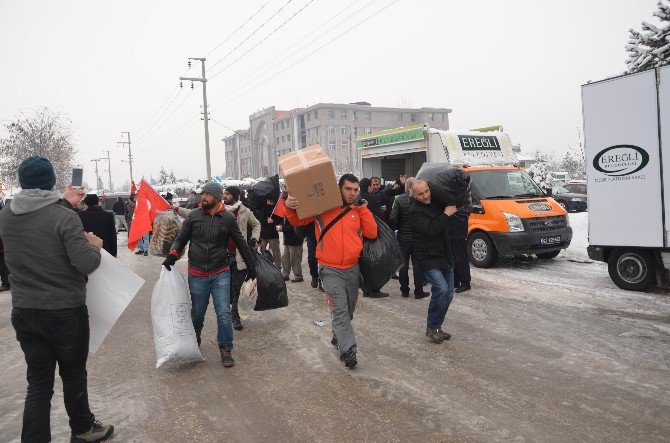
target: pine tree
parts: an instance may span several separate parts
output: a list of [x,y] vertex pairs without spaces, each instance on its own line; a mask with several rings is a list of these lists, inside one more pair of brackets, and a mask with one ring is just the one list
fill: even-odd
[[164,167],[161,167],[161,169],[159,173],[159,177],[156,184],[160,186],[160,185],[164,185],[168,183],[168,175]]
[[645,21],[642,22],[642,33],[631,29],[629,31],[629,40],[627,45],[625,46],[628,53],[627,67],[627,71],[631,73],[666,65],[670,63],[670,4],[665,0],[659,0],[657,5],[658,9],[652,14],[662,22],[658,26]]

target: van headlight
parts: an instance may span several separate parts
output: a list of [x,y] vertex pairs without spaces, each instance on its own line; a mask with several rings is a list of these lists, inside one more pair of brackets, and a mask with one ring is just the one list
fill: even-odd
[[504,217],[505,216],[508,226],[509,232],[521,232],[525,230],[524,226],[520,217],[514,214],[503,212]]

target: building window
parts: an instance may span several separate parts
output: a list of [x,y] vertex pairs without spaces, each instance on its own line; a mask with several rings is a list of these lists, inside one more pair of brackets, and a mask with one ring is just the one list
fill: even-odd
[[428,113],[428,120],[432,122],[436,120],[434,118],[434,113]]
[[353,116],[353,120],[356,121],[357,119],[357,111],[352,111]]
[[317,135],[319,135],[319,126],[317,126],[316,128],[315,126],[316,134]]
[[412,122],[416,122],[416,114],[410,114],[410,121]]
[[328,127],[328,133],[333,134],[335,133],[335,126],[331,126],[333,125],[329,126]]
[[402,122],[403,120],[403,115],[404,114],[400,113],[398,115],[398,121]]
[[342,141],[341,144],[341,149],[348,149],[349,145],[348,147],[348,141]]
[[286,142],[285,141],[285,137],[283,134],[281,138],[282,143]]
[[348,127],[346,126],[340,126],[340,133],[344,135],[346,135],[348,132]]
[[283,129],[286,127],[284,125],[284,121],[281,121],[281,129]]
[[329,141],[329,144],[328,145],[330,150],[335,150],[336,146],[336,142],[334,141]]
[[444,114],[440,113],[438,113],[437,116],[437,120],[441,122],[444,122]]
[[309,111],[306,115],[306,120],[309,121],[310,121],[311,112],[310,114]]
[[335,118],[335,111],[333,109],[329,109],[328,112],[328,117],[331,118]]
[[365,134],[367,135],[372,134],[372,128],[368,127],[365,127]]
[[342,119],[346,119],[347,117],[347,110],[341,110],[340,112],[340,116]]
[[291,134],[287,134],[287,142],[291,142]]
[[279,139],[280,141],[279,137],[276,137],[276,143],[278,146],[279,143]]
[[358,135],[358,127],[354,127],[353,129],[353,133],[354,137],[357,137]]
[[316,109],[314,112],[314,119],[317,120],[318,120],[318,112]]
[[370,113],[369,111],[365,113],[365,120],[370,121],[371,121],[372,117],[371,119],[371,111]]

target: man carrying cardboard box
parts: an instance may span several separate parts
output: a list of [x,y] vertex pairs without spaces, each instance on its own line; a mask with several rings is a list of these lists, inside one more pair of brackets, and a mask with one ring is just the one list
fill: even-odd
[[286,217],[293,226],[300,226],[315,222],[315,235],[317,239],[316,255],[319,265],[319,272],[331,309],[333,335],[332,344],[339,347],[340,358],[347,368],[353,369],[357,364],[356,354],[357,348],[354,331],[351,323],[357,300],[360,275],[358,261],[363,245],[363,238],[372,239],[377,238],[377,225],[364,200],[355,206],[359,191],[359,179],[351,174],[345,174],[339,179],[339,184],[342,206],[329,210],[318,215],[300,219],[296,211],[300,204],[299,200],[291,195],[291,189],[289,185],[289,195],[286,201]]

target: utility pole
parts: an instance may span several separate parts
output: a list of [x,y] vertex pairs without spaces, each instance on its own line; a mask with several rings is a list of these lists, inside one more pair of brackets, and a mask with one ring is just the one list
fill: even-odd
[[[202,82],[203,96],[204,122],[205,138],[207,179],[211,181],[212,176],[211,174],[210,151],[209,145],[208,116],[206,86],[207,79],[205,77],[205,64],[206,58],[199,58],[189,57],[189,60],[195,60],[201,61],[202,71],[202,78],[180,77],[180,81],[184,80],[193,82],[194,81]],[[189,67],[191,62],[189,61]],[[182,85],[180,82],[180,88]]]
[[118,143],[116,144],[127,144],[128,146],[128,161],[130,169],[130,175],[131,185],[134,181],[133,178],[132,161],[131,140],[130,136],[130,132],[122,132],[122,135],[125,134],[127,135],[127,141],[116,142]]
[[113,189],[111,175],[111,164],[110,151],[108,150],[106,151],[102,151],[107,153],[107,157],[103,157],[99,160],[107,160],[108,164],[108,169],[109,187],[109,191],[113,193]]
[[99,190],[100,184],[100,182],[98,170],[98,161],[100,161],[100,159],[93,159],[92,162],[95,162],[95,166],[96,182],[96,190]]

